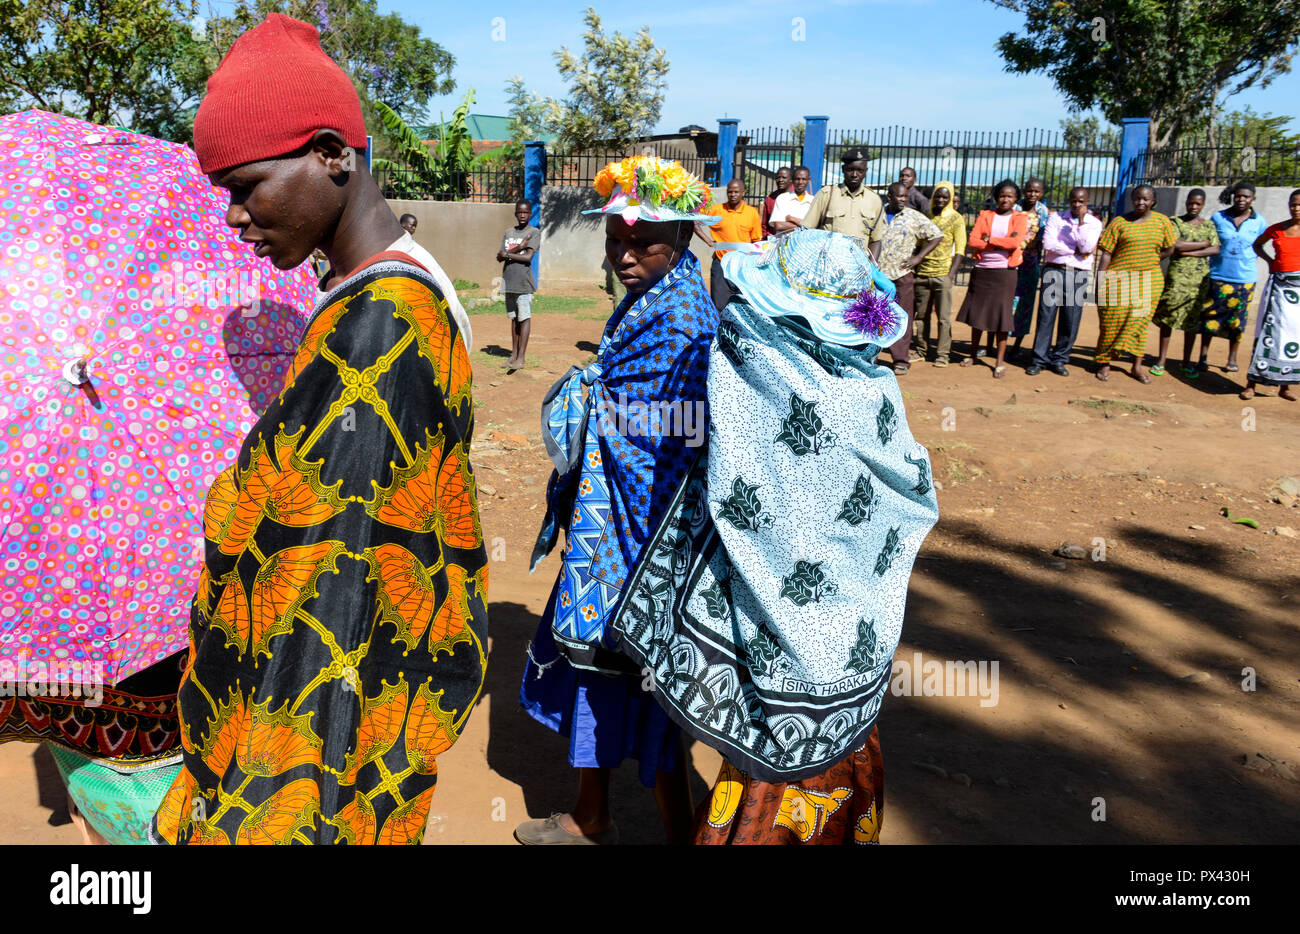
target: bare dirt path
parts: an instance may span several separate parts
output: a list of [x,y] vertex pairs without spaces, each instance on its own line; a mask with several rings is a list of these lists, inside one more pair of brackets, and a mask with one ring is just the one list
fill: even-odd
[[[899,660],[998,662],[997,705],[972,696],[890,696],[881,718],[881,734],[888,777],[883,842],[1296,842],[1300,827],[1300,541],[1270,529],[1300,529],[1300,509],[1271,501],[1270,489],[1281,476],[1300,476],[1300,405],[1264,395],[1246,404],[1235,397],[1245,380],[1216,369],[1191,384],[1168,375],[1143,386],[1117,370],[1104,384],[1076,365],[1068,378],[1011,367],[1005,380],[992,380],[989,369],[916,365],[902,379],[911,429],[932,454],[942,517],[915,566]],[[567,743],[521,713],[516,700],[525,652],[558,567],[553,555],[530,577],[526,560],[539,524],[548,466],[540,441],[538,406],[542,393],[570,364],[586,362],[595,351],[607,303],[582,312],[536,315],[528,368],[508,375],[501,367],[510,345],[504,317],[475,315],[476,468],[485,533],[494,562],[491,577],[491,661],[484,698],[457,746],[443,758],[426,843],[509,843],[516,822],[568,808],[575,780],[565,761]],[[52,763],[35,746],[0,745],[0,842],[75,842]],[[653,802],[629,763],[615,776],[616,813],[626,843],[662,841]],[[697,743],[691,748],[697,798],[717,774],[718,754]],[[1096,314],[1089,309],[1079,343],[1088,355],[1096,337]],[[1052,555],[1065,542],[1084,548],[1082,560]],[[1233,523],[1219,512],[1257,519],[1260,530]],[[1254,690],[1243,690],[1243,669],[1254,670]],[[1211,361],[1222,365],[1225,345],[1217,343]]]

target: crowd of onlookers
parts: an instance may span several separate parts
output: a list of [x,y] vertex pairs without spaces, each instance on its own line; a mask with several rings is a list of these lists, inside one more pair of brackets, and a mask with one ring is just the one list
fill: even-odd
[[[1184,332],[1181,376],[1193,381],[1207,370],[1210,346],[1216,336],[1229,342],[1225,372],[1243,369],[1238,359],[1257,285],[1256,256],[1268,262],[1270,273],[1255,319],[1244,399],[1253,397],[1256,385],[1279,385],[1282,398],[1293,399],[1300,370],[1300,190],[1290,195],[1288,219],[1270,226],[1253,207],[1255,187],[1244,180],[1224,191],[1225,207],[1203,218],[1207,194],[1198,188],[1188,194],[1183,215],[1169,217],[1154,210],[1155,190],[1143,184],[1130,191],[1131,210],[1105,224],[1089,209],[1089,189],[1076,186],[1058,211],[1049,210],[1042,179],[998,182],[970,230],[959,210],[959,193],[951,181],[939,180],[924,194],[909,166],[882,196],[865,185],[867,154],[857,147],[842,154],[843,182],[811,191],[808,167],[781,168],[774,188],[758,207],[746,203],[744,182],[732,179],[725,200],[709,210],[721,219],[711,232],[718,242],[757,242],[801,227],[823,229],[859,238],[896,289],[898,303],[913,315],[914,328],[889,348],[895,372],[903,375],[915,363],[970,366],[988,356],[995,379],[1005,375],[1009,358],[1021,363],[1031,377],[1047,370],[1066,377],[1085,304],[1096,303],[1101,331],[1093,358],[1097,379],[1110,379],[1112,359],[1132,356],[1131,376],[1144,383],[1166,374],[1168,347],[1173,330]],[[954,284],[963,256],[974,260],[968,289],[955,321],[971,328],[968,353],[956,360],[952,334]],[[722,274],[718,249],[710,279],[711,292],[720,308],[732,294]],[[1153,319],[1160,331],[1155,364],[1147,367],[1146,334]]]
[[[1246,399],[1254,396],[1257,385],[1278,385],[1281,398],[1295,399],[1294,383],[1300,382],[1300,191],[1291,193],[1288,219],[1271,225],[1254,209],[1255,187],[1244,180],[1223,191],[1224,207],[1205,217],[1207,193],[1195,188],[1187,195],[1183,214],[1171,217],[1155,211],[1155,189],[1141,184],[1130,191],[1131,210],[1104,224],[1090,209],[1090,190],[1076,186],[1058,211],[1048,208],[1042,179],[998,182],[969,229],[953,182],[941,179],[923,191],[912,168],[906,166],[881,195],[864,184],[868,155],[858,147],[842,154],[842,182],[811,191],[811,173],[805,165],[778,169],[774,189],[757,205],[747,203],[744,181],[733,177],[723,199],[706,211],[720,220],[700,236],[716,250],[709,278],[710,292],[720,310],[734,294],[720,262],[729,245],[778,238],[800,227],[829,230],[859,239],[895,287],[898,304],[912,315],[913,325],[889,350],[894,371],[901,376],[919,362],[968,367],[985,357],[996,379],[1015,361],[1032,377],[1046,370],[1067,377],[1085,305],[1097,305],[1100,332],[1092,360],[1096,379],[1108,381],[1115,358],[1131,357],[1130,376],[1144,383],[1170,372],[1168,357],[1173,331],[1183,332],[1180,376],[1191,382],[1206,372],[1213,339],[1227,340],[1226,373],[1240,372],[1239,347],[1248,339]],[[521,200],[515,206],[516,224],[505,231],[495,259],[503,264],[501,287],[511,325],[510,369],[522,368],[531,325],[532,260],[540,246],[540,232],[530,224],[531,203]],[[971,329],[965,354],[954,353],[954,287],[964,258],[971,265],[968,288],[955,320]],[[1249,336],[1250,310],[1257,289],[1256,256],[1270,265]],[[1153,320],[1158,329],[1158,350],[1148,367],[1147,334]],[[402,223],[413,233],[415,218],[405,215]]]

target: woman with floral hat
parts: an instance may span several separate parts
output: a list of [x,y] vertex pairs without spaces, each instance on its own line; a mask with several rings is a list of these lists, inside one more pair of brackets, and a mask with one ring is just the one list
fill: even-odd
[[616,843],[609,793],[609,771],[629,756],[639,761],[641,782],[654,790],[669,842],[686,842],[692,823],[680,732],[650,696],[649,682],[606,632],[607,619],[619,602],[629,570],[640,560],[674,493],[699,453],[707,433],[706,374],[718,314],[689,247],[695,224],[712,225],[718,219],[700,213],[709,203],[709,188],[675,162],[639,155],[606,166],[594,180],[605,206],[586,212],[605,215],[606,257],[627,294],[607,322],[595,362],[584,369],[573,368],[550,389],[543,402],[544,439],[556,469],[547,488],[548,511],[533,557],[533,568],[555,546],[561,527],[567,531],[562,568],[530,648],[519,698],[528,715],[570,739],[569,763],[579,770],[577,802],[568,813],[523,823],[514,832],[525,845]]

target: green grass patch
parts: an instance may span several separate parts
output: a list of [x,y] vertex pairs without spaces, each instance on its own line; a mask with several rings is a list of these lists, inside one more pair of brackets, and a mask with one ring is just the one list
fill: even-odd
[[973,445],[959,441],[955,441],[937,445],[932,448],[933,455],[943,457],[948,481],[954,483],[968,482],[982,476],[983,472],[979,467],[968,463],[956,455],[954,451],[974,451]]
[[[580,320],[606,320],[609,315],[604,303],[597,299],[562,296],[534,295],[531,308],[533,316],[541,314],[574,314]],[[470,316],[488,315],[505,315],[505,302],[501,300],[466,309]]]
[[1073,399],[1068,404],[1100,411],[1106,414],[1118,411],[1124,411],[1134,414],[1153,416],[1157,414],[1155,410],[1143,404],[1124,402],[1113,400],[1089,400]]
[[454,278],[452,284],[458,293],[463,290],[476,290],[480,287],[479,283],[460,278]]

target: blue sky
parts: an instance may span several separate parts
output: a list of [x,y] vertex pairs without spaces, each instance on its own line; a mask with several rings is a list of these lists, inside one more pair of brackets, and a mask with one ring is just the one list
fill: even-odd
[[[868,128],[895,124],[930,129],[1055,128],[1068,111],[1047,77],[1006,74],[993,44],[999,36],[1018,27],[1020,17],[982,0],[659,0],[648,3],[595,3],[606,30],[633,33],[644,23],[672,63],[659,131],[668,133],[693,122],[715,130],[718,116],[740,117],[742,128],[787,124],[809,114],[827,114],[831,128]],[[562,45],[580,49],[584,3],[488,1],[430,5],[416,0],[379,0],[380,10],[397,12],[455,55],[457,92],[431,102],[431,119],[450,114],[470,86],[476,91],[475,113],[505,114],[505,78],[518,72],[536,92],[558,96],[564,91],[551,54]],[[1229,100],[1229,106],[1292,116],[1300,91],[1300,76],[1288,73],[1266,89],[1252,89]],[[497,17],[504,20],[504,42],[492,39]],[[796,17],[802,19],[805,41],[795,41]]]

